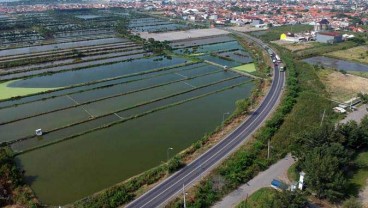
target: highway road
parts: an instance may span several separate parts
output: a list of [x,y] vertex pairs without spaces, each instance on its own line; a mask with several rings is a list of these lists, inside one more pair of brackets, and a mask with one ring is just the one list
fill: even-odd
[[[285,82],[285,76],[284,72],[280,72],[277,66],[274,69],[272,85],[261,103],[239,127],[229,134],[220,142],[207,151],[195,160],[141,196],[127,205],[128,208],[147,208],[162,207],[171,199],[181,193],[184,185],[184,189],[190,186],[204,175],[214,168],[222,161],[226,158],[245,142],[262,124],[272,112],[277,105],[282,93]],[[260,41],[252,39],[263,47],[267,46]]]

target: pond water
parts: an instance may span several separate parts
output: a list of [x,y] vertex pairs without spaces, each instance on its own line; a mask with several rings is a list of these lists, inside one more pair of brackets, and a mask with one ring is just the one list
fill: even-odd
[[161,61],[156,61],[157,57],[152,58],[146,58],[130,61],[132,62],[123,62],[112,64],[88,68],[86,69],[74,71],[70,71],[62,73],[58,73],[50,76],[43,76],[33,77],[28,79],[20,80],[12,83],[7,87],[19,87],[26,88],[24,87],[37,88],[46,88],[63,87],[80,83],[88,82],[125,75],[133,72],[137,73],[143,71],[155,68],[160,68],[183,63],[187,60],[180,58],[174,58],[170,60],[164,59]]
[[92,46],[100,44],[116,43],[121,42],[127,41],[127,40],[119,38],[109,38],[105,39],[101,39],[85,41],[73,42],[62,43],[58,44],[54,44],[38,46],[33,46],[29,47],[12,49],[6,50],[1,50],[0,53],[0,57],[4,56],[33,53],[46,51],[53,50],[70,48],[75,47]]
[[308,58],[303,60],[303,61],[313,65],[315,64],[322,65],[326,67],[333,68],[340,70],[351,71],[368,72],[368,65],[366,64],[357,63],[348,61],[340,60],[338,59],[321,56],[315,56],[317,57]]
[[166,150],[170,147],[174,148],[170,155],[178,153],[221,123],[223,113],[234,110],[236,100],[249,96],[253,85],[245,85],[170,108],[105,129],[20,155],[17,158],[17,162],[26,172],[26,180],[43,203],[56,205],[64,204],[74,201],[112,185],[160,164],[166,160]]

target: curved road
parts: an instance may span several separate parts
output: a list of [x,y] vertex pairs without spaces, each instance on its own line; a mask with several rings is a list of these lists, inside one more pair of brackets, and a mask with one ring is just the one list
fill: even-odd
[[[211,170],[230,154],[234,152],[243,142],[249,139],[253,132],[257,130],[272,112],[273,108],[277,105],[282,93],[282,90],[285,83],[285,74],[279,71],[278,67],[274,67],[274,72],[273,81],[269,91],[262,102],[258,107],[238,128],[228,135],[220,142],[207,151],[194,161],[189,164],[138,198],[127,205],[128,208],[147,208],[162,207],[171,199],[183,191],[183,187],[187,187],[200,179],[202,174],[204,174]],[[267,46],[260,41],[252,38],[250,38],[265,48]]]

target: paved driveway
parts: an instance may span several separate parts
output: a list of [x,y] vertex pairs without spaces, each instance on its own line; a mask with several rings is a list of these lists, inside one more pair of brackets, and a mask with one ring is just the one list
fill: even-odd
[[282,178],[285,174],[290,166],[295,162],[291,155],[287,155],[285,158],[279,161],[275,164],[271,166],[266,170],[260,173],[254,178],[247,183],[243,185],[236,190],[232,192],[212,207],[216,208],[227,208],[234,207],[244,200],[253,193],[261,188],[265,187],[269,187],[273,179]]

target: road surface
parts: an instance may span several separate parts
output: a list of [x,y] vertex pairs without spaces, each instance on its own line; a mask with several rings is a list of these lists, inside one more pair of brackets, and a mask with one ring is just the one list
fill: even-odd
[[[241,145],[250,138],[251,135],[258,129],[271,113],[277,104],[281,96],[285,81],[285,76],[284,72],[280,72],[278,67],[274,67],[273,81],[269,91],[259,106],[239,127],[229,134],[221,141],[192,162],[141,196],[127,205],[128,208],[151,208],[164,206],[168,201],[182,192],[184,185],[184,189],[200,179],[202,175],[206,174],[217,166],[220,162],[226,158],[232,153]],[[266,45],[257,40],[256,40],[262,47],[266,47]]]
[[289,168],[295,161],[290,154],[283,159],[279,161],[271,166],[266,170],[260,173],[254,178],[247,183],[243,185],[236,190],[232,192],[217,203],[212,207],[215,208],[234,207],[244,200],[249,196],[261,188],[265,187],[269,187],[273,179],[281,179],[285,174]]

